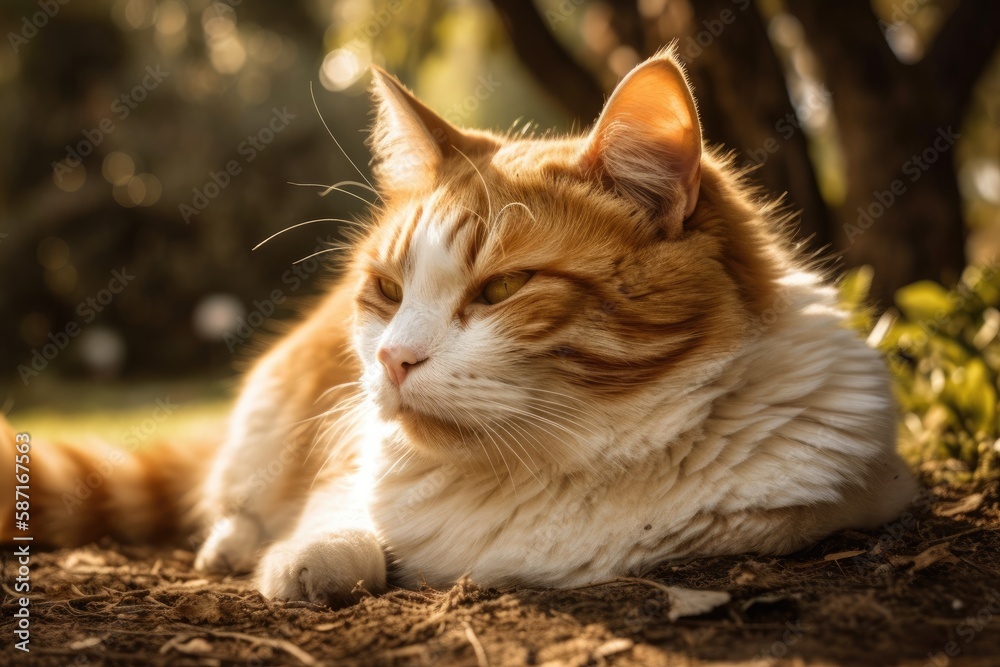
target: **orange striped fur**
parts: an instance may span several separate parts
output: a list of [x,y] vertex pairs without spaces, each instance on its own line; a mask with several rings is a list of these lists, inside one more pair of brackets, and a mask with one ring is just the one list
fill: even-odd
[[[10,542],[15,535],[30,535],[36,544],[55,546],[80,546],[105,535],[129,543],[152,543],[177,540],[193,532],[198,522],[194,512],[202,478],[214,449],[211,444],[154,442],[134,452],[91,439],[69,442],[31,438],[28,455],[29,532],[16,531],[13,492],[4,495],[0,526],[0,541]],[[15,430],[0,416],[0,472],[7,481],[15,478]]]

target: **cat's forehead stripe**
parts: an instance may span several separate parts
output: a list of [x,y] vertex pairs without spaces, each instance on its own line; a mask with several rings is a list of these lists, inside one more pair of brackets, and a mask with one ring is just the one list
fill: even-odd
[[455,241],[459,233],[470,223],[474,221],[476,215],[470,210],[464,210],[451,227],[446,238],[446,245],[450,250],[454,245]]
[[414,232],[420,224],[424,213],[424,205],[418,204],[415,209],[413,214],[407,218],[406,222],[397,227],[396,233],[389,254],[390,261],[397,264],[402,265],[405,263],[413,237]]
[[400,266],[409,266],[414,260],[413,254],[420,251],[416,248],[418,235],[426,240],[432,240],[443,251],[463,258],[467,267],[472,267],[485,240],[486,232],[481,216],[469,207],[461,205],[442,206],[443,197],[436,196],[424,205],[418,205],[412,215],[406,217],[406,221],[396,228],[387,252],[387,261]]
[[455,284],[461,282],[462,269],[446,242],[449,230],[460,215],[460,212],[453,211],[448,214],[441,212],[428,213],[419,225],[415,225],[412,233],[411,244],[406,258],[407,278],[412,289],[424,298],[434,299],[448,293]]

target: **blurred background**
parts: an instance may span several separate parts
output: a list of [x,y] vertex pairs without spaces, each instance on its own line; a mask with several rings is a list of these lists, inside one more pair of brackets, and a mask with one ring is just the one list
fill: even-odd
[[[297,228],[252,251],[259,241],[292,224],[323,218],[351,220],[372,195],[357,187],[327,193],[326,185],[360,179],[351,161],[367,172],[368,68],[374,62],[395,73],[434,109],[456,124],[535,133],[586,128],[621,75],[674,39],[690,69],[708,142],[724,144],[764,187],[801,212],[799,238],[804,247],[844,269],[867,267],[853,285],[880,310],[893,306],[899,290],[910,284],[910,303],[948,295],[970,268],[992,266],[1000,241],[1000,3],[989,0],[535,0],[223,0],[6,0],[0,7],[0,131],[5,149],[0,156],[0,355],[4,372],[0,405],[13,416],[126,404],[166,396],[225,402],[236,372],[321,291],[335,258],[328,255],[293,264],[340,237],[340,222],[322,222]],[[975,334],[1000,315],[985,296],[965,326]]]

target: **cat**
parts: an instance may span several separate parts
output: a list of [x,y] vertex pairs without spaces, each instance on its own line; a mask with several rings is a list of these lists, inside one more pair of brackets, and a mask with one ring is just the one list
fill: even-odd
[[209,573],[254,572],[256,584],[266,597],[334,604],[395,585],[446,587],[465,575],[484,586],[571,587],[642,572],[667,559],[742,553],[792,553],[841,528],[871,528],[896,517],[915,493],[915,482],[895,451],[895,415],[888,372],[881,356],[849,329],[835,290],[790,247],[781,208],[758,197],[720,151],[705,148],[693,93],[674,52],[668,49],[640,64],[618,84],[592,129],[581,136],[526,138],[456,128],[418,101],[399,81],[376,67],[373,72],[376,117],[371,142],[378,203],[346,258],[341,277],[311,315],[260,359],[245,380],[226,435],[201,484],[199,513],[208,529],[194,566]]

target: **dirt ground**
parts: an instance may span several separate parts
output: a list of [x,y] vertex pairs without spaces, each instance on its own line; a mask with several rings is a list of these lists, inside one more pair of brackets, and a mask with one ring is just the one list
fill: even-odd
[[[245,579],[206,580],[192,570],[193,554],[183,550],[121,547],[110,543],[34,555],[31,565],[32,581],[30,655],[13,649],[16,597],[11,588],[17,564],[4,549],[0,664],[65,665],[470,665],[850,665],[1000,666],[1000,501],[996,485],[979,493],[940,487],[927,492],[906,517],[877,531],[840,533],[794,556],[709,558],[664,565],[642,579],[628,579],[566,591],[482,589],[465,581],[446,591],[394,589],[380,597],[360,593],[360,602],[340,610],[300,603],[271,603],[262,598]],[[723,592],[700,607],[690,608],[690,594],[672,587]]]

